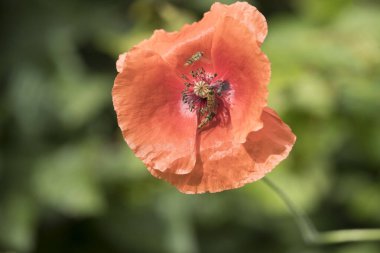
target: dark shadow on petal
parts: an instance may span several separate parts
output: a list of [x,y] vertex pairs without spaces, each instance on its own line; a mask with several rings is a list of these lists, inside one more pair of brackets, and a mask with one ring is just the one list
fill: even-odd
[[200,143],[201,135],[197,133],[196,136],[195,146],[196,158],[196,162],[194,168],[190,174],[186,176],[188,176],[187,182],[184,182],[187,184],[191,186],[196,186],[200,184],[202,180],[203,176],[204,172],[203,174],[204,169],[203,168],[203,164],[200,153]]
[[157,170],[151,169],[151,174],[157,177],[165,180],[176,186],[181,192],[188,193],[196,193],[198,187],[201,183],[203,179],[204,172],[203,163],[200,154],[200,141],[201,137],[200,134],[197,134],[195,143],[196,161],[195,165],[192,171],[186,174],[177,174],[172,171],[168,171],[162,172]]
[[295,137],[288,126],[281,120],[275,112],[266,108],[263,113],[262,118],[264,124],[263,128],[256,132],[252,132],[248,135],[246,143],[244,143],[244,147],[254,162],[258,163],[266,163],[270,157],[277,157],[282,160],[286,157],[290,147],[294,144]]

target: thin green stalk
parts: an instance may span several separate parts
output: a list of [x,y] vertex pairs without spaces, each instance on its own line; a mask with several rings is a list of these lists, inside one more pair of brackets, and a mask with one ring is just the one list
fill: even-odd
[[380,241],[380,229],[358,229],[338,230],[323,232],[318,231],[305,213],[295,205],[293,201],[288,197],[285,192],[280,189],[276,184],[266,177],[265,176],[262,180],[279,196],[289,209],[293,215],[296,223],[300,231],[304,241],[308,244],[332,244],[348,242],[376,241]]
[[380,241],[380,229],[349,229],[347,230],[338,230],[330,231],[319,233],[318,240],[317,242],[320,244],[329,244],[349,242],[353,242],[374,241]]
[[307,215],[299,209],[297,207],[285,193],[274,183],[266,177],[265,176],[262,180],[277,194],[286,205],[293,215],[296,223],[300,231],[303,238],[306,243],[314,243],[316,238],[318,237],[318,232],[315,228],[313,224],[309,219]]

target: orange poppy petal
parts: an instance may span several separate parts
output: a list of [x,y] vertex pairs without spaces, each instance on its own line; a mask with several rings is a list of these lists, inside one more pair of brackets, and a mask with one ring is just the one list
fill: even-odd
[[178,46],[185,42],[188,42],[194,40],[207,34],[212,34],[215,26],[218,20],[228,16],[238,20],[244,24],[256,38],[260,46],[262,44],[267,34],[267,25],[265,17],[254,7],[245,2],[237,2],[230,5],[226,5],[219,3],[214,3],[212,6],[210,11],[205,13],[203,18],[198,22],[188,25],[184,25],[180,31],[176,32],[167,32],[161,29],[156,30],[149,40],[145,40],[139,44],[139,47],[150,49],[162,55],[165,60],[166,56]]
[[170,67],[155,52],[134,47],[126,56],[122,72],[117,75],[112,93],[114,107],[116,111],[119,125],[128,144],[139,158],[151,169],[162,171],[168,170],[172,173],[188,173],[193,169],[195,162],[195,139],[197,122],[196,115],[187,111],[181,100],[182,81],[178,78]]
[[218,24],[215,32],[212,49],[212,56],[215,67],[215,71],[225,80],[229,81],[231,85],[232,95],[230,103],[230,113],[232,129],[232,133],[236,142],[244,143],[249,132],[258,130],[262,127],[261,116],[263,108],[266,106],[268,93],[267,88],[270,77],[270,63],[266,56],[260,49],[250,31],[247,27],[238,21],[230,17],[224,17]]
[[233,18],[243,23],[250,31],[256,38],[257,42],[260,46],[263,42],[266,36],[268,31],[267,24],[265,17],[253,6],[245,2],[237,2],[230,5],[225,5],[220,3],[216,3],[212,5],[211,10],[212,14],[214,12],[219,13],[219,15],[225,15]]
[[267,31],[267,24],[264,16],[254,7],[245,2],[238,2],[231,5],[226,5],[219,3],[213,4],[210,12],[205,13],[203,19],[190,25],[185,25],[179,32],[167,32],[161,29],[155,31],[151,38],[140,43],[138,47],[149,49],[154,51],[161,55],[167,62],[178,68],[179,71],[184,70],[183,67],[184,62],[196,52],[200,51],[204,51],[203,66],[210,61],[210,51],[212,39],[217,21],[227,16],[235,19],[242,23],[256,39],[256,43],[260,46],[266,37]]
[[256,164],[256,169],[264,174],[269,172],[283,160],[287,157],[293,146],[296,140],[296,136],[292,132],[288,125],[284,123],[278,115],[273,109],[266,107],[263,112],[262,119],[264,123],[264,128],[257,132],[251,132],[248,136],[247,141],[244,145],[247,152]]
[[116,68],[118,73],[119,71],[119,73],[123,71],[124,65],[124,64],[126,57],[127,53],[122,53],[124,54],[120,54],[116,63]]
[[245,144],[241,144],[225,141],[218,148],[201,150],[194,169],[191,173],[184,175],[180,175],[168,172],[150,171],[154,176],[164,179],[177,187],[182,192],[191,194],[195,193],[212,192],[217,192],[240,187],[246,184],[259,179],[269,172],[281,161],[287,157],[296,139],[295,135],[291,132],[290,128],[283,122],[273,110],[269,108],[265,108],[262,115],[263,124],[263,128],[258,131],[250,133]]
[[183,26],[179,32],[167,32],[161,29],[155,31],[149,40],[145,40],[139,44],[139,47],[149,49],[154,51],[161,55],[163,59],[173,66],[173,68],[179,67],[181,69],[188,58],[198,51],[203,51],[205,55],[204,59],[207,59],[207,56],[210,56],[210,51],[213,32],[215,24],[215,20],[217,20],[218,16],[216,12],[208,12],[204,14],[203,19],[198,22],[194,22],[193,24]]

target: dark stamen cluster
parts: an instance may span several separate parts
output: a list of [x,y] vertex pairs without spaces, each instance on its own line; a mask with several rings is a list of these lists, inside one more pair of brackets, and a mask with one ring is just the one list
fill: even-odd
[[186,75],[182,75],[182,77],[185,81],[185,88],[182,93],[182,101],[189,106],[189,109],[191,112],[195,110],[200,118],[200,123],[197,128],[201,128],[209,123],[216,115],[218,110],[219,102],[223,97],[224,93],[229,90],[230,86],[228,81],[224,80],[216,80],[217,74],[215,73],[210,73],[206,72],[203,68],[200,68],[190,72],[191,78],[187,77]]

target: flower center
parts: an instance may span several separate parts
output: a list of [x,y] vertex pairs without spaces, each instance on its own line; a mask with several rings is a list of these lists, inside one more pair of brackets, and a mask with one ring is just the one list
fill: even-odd
[[182,92],[182,99],[183,103],[187,104],[189,109],[192,113],[194,111],[197,113],[199,120],[198,128],[200,129],[207,125],[212,121],[218,116],[218,112],[223,103],[225,105],[225,98],[228,93],[230,86],[228,81],[216,78],[217,74],[207,72],[202,68],[190,72],[192,78],[190,78],[185,75],[181,75],[185,82],[185,88]]
[[211,90],[209,86],[206,82],[202,81],[198,81],[200,82],[195,82],[194,87],[194,94],[202,98],[207,98],[207,96]]

